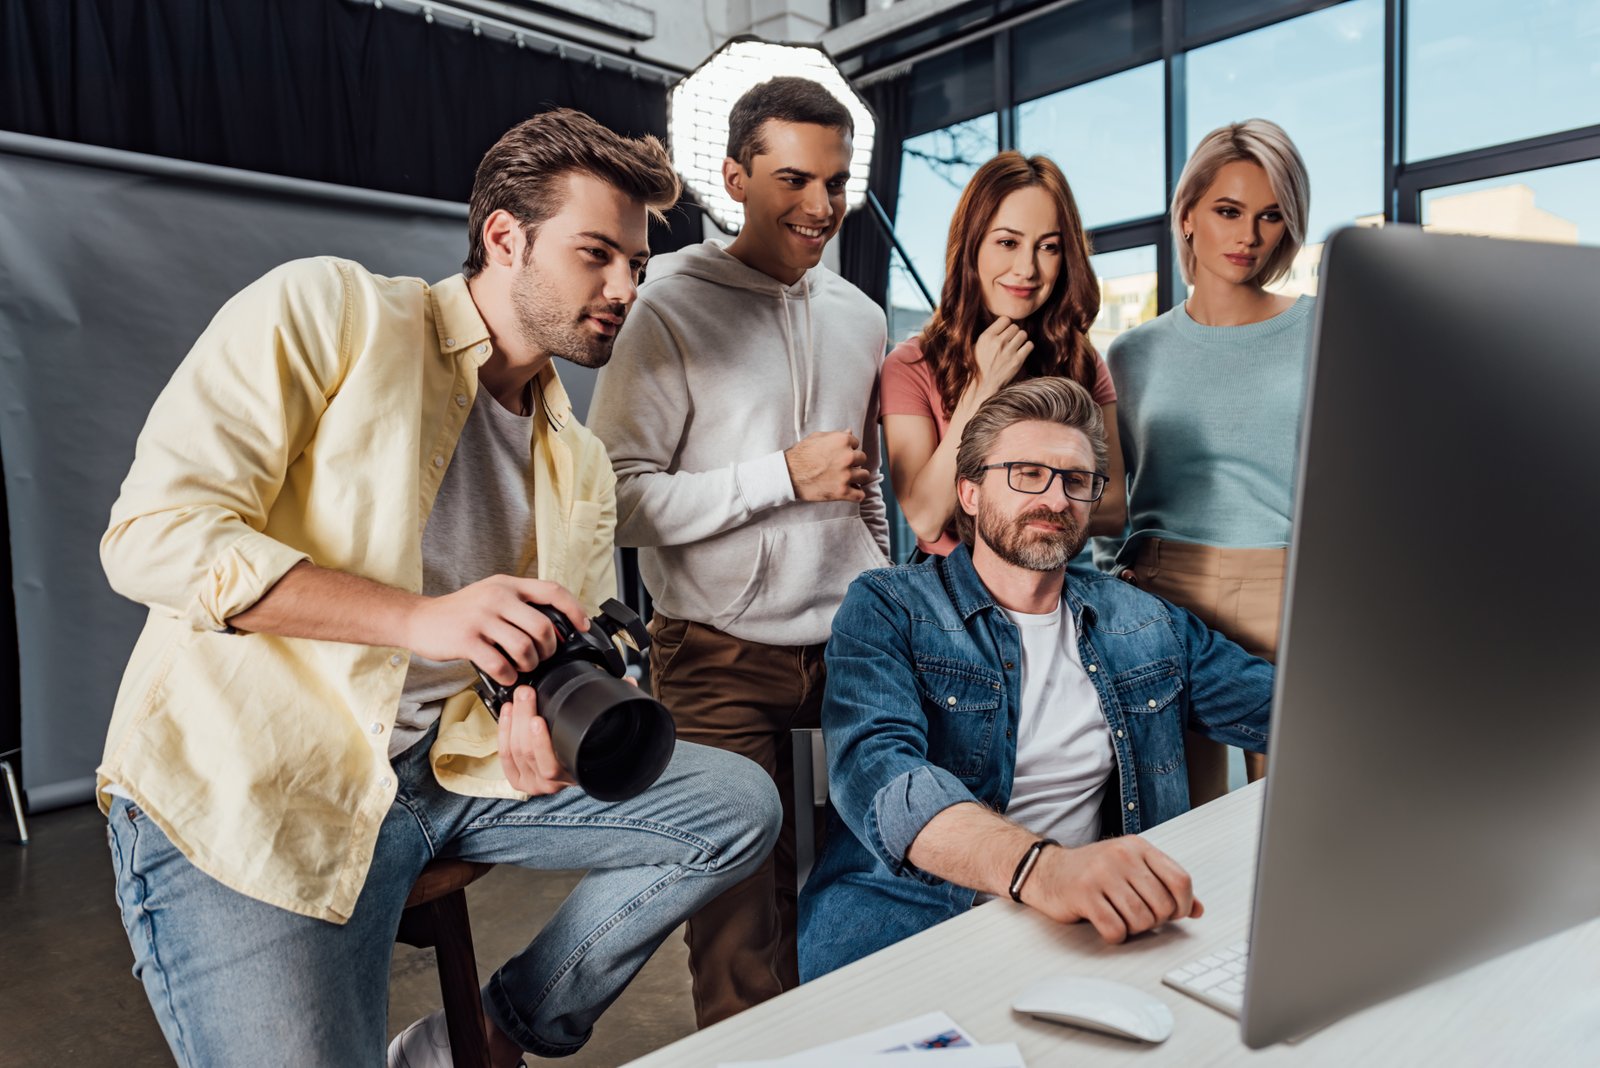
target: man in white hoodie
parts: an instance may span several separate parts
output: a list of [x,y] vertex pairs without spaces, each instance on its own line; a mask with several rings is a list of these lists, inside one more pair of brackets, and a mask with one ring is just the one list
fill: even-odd
[[885,564],[889,547],[879,465],[876,385],[887,335],[884,314],[868,297],[819,262],[842,220],[854,129],[848,110],[819,83],[781,76],[752,88],[733,106],[723,175],[728,194],[745,208],[745,224],[731,245],[708,241],[656,259],[616,343],[617,358],[601,372],[592,407],[592,429],[605,443],[617,474],[618,544],[639,547],[642,576],[655,602],[651,667],[656,693],[673,712],[682,738],[744,754],[773,775],[785,804],[783,831],[771,861],[691,919],[687,934],[698,1024],[707,1026],[798,984],[790,731],[818,725],[823,688],[823,647],[848,584],[860,571]]

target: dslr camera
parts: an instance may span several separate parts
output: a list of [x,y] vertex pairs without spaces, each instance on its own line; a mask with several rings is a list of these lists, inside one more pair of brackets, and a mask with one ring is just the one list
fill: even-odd
[[676,730],[666,707],[624,680],[626,666],[621,641],[644,653],[650,645],[649,635],[638,616],[618,599],[608,599],[586,633],[578,631],[560,610],[533,603],[554,625],[558,642],[555,652],[509,686],[500,685],[478,668],[478,693],[495,719],[518,686],[532,686],[537,696],[537,712],[547,721],[556,755],[588,795],[606,802],[630,799],[654,784],[671,759]]

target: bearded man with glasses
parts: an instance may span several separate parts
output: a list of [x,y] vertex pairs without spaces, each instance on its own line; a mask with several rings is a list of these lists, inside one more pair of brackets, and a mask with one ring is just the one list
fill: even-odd
[[1179,608],[1107,574],[1067,566],[1083,546],[1091,514],[1106,485],[1106,445],[1099,407],[1084,388],[1067,378],[1040,378],[1009,386],[984,403],[965,429],[957,455],[958,549],[918,564],[866,572],[852,584],[836,617],[826,652],[827,688],[822,710],[831,799],[826,845],[799,899],[801,978],[813,979],[1004,893],[1061,922],[1088,921],[1109,943],[1203,911],[1186,871],[1137,835],[1189,808],[1183,736],[1185,727],[1250,751],[1265,751],[1273,668]]

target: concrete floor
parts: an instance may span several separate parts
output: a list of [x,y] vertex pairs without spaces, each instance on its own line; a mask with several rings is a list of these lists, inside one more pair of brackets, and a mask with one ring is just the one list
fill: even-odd
[[[10,824],[0,825],[0,1068],[62,1068],[114,1063],[119,1068],[153,1068],[173,1063],[140,984],[131,975],[132,956],[117,914],[103,817],[90,805],[30,817],[31,844],[21,847]],[[685,951],[680,931],[668,939],[597,1025],[594,1038],[582,1052],[559,1063],[574,1066],[618,1066],[692,1032],[694,1026]],[[525,944],[565,897],[581,873],[537,873],[499,866],[467,890],[481,977]],[[433,951],[397,945],[391,970],[389,1010],[390,1035],[441,1004]]]

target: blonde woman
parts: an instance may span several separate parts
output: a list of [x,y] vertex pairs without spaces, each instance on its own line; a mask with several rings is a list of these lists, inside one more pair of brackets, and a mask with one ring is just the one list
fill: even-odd
[[[1302,158],[1286,132],[1268,120],[1252,119],[1215,129],[1200,142],[1179,179],[1170,210],[1183,276],[1194,288],[1189,300],[1115,340],[1106,357],[1118,385],[1120,435],[1128,479],[1129,534],[1116,560],[1121,576],[1187,609],[1256,655],[1275,659],[1313,299],[1275,294],[1265,287],[1286,274],[1305,239],[1310,187]],[[1186,747],[1192,804],[1201,804],[1227,791],[1226,749],[1190,733]],[[1246,753],[1246,768],[1252,781],[1265,773],[1265,758]]]

